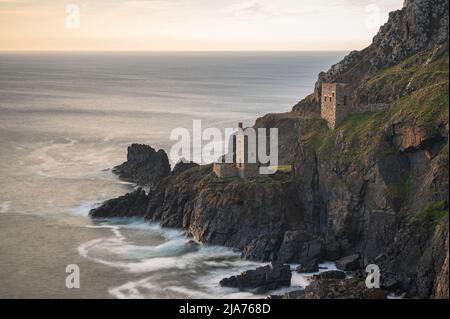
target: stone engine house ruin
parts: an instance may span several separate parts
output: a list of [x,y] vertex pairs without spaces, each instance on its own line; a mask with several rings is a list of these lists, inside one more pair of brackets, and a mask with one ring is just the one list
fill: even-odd
[[328,125],[331,129],[334,129],[347,117],[352,114],[381,111],[389,107],[389,104],[383,103],[376,103],[361,105],[356,105],[352,103],[352,89],[350,84],[346,83],[323,83],[321,93],[321,117],[327,121]]
[[227,163],[219,162],[213,164],[213,171],[217,177],[222,178],[231,177],[250,178],[259,176],[259,165],[256,154],[257,154],[256,149],[254,154],[249,154],[248,140],[245,135],[245,130],[242,123],[238,123],[238,131],[234,135],[230,142],[234,144],[232,145],[233,153],[233,163]]
[[351,112],[351,89],[349,84],[341,83],[322,83],[321,106],[321,117],[325,119],[328,123],[329,127],[333,129],[343,121]]

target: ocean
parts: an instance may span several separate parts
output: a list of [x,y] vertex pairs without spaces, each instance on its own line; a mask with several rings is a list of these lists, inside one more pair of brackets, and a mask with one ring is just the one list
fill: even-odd
[[[193,249],[180,230],[166,229],[139,219],[115,219],[99,222],[92,221],[87,215],[90,209],[105,200],[133,190],[137,186],[119,180],[110,169],[126,160],[126,147],[133,142],[144,143],[168,151],[173,142],[169,138],[171,130],[177,127],[191,128],[193,119],[200,119],[206,127],[235,127],[238,120],[250,126],[256,118],[267,113],[289,111],[295,103],[312,91],[317,74],[342,58],[346,52],[282,52],[106,53],[37,53],[0,53],[0,298],[261,298],[253,292],[242,292],[218,286],[219,279],[262,265],[257,262],[241,260],[238,253],[228,248],[205,245]],[[80,267],[80,289],[66,288],[66,265],[75,264]],[[292,289],[306,286],[308,277],[295,275]]]

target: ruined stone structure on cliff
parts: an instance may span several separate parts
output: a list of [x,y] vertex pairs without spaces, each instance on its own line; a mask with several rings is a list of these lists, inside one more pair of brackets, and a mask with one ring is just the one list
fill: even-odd
[[352,114],[354,114],[379,111],[387,108],[390,104],[384,103],[356,104],[352,103],[352,92],[351,85],[347,83],[322,83],[321,96],[321,117],[327,121],[330,128],[334,129],[347,117]]
[[256,154],[257,154],[256,147],[256,139],[250,142],[254,144],[254,149],[249,148],[249,136],[244,128],[242,123],[238,123],[238,130],[234,135],[232,140],[233,162],[231,163],[222,162],[214,163],[213,167],[213,171],[217,177],[221,178],[230,177],[235,177],[246,178],[257,177],[259,174],[259,166]]
[[350,85],[343,83],[322,83],[321,110],[321,117],[325,119],[328,123],[329,127],[333,129],[349,115],[351,111],[351,104],[350,100],[351,94]]

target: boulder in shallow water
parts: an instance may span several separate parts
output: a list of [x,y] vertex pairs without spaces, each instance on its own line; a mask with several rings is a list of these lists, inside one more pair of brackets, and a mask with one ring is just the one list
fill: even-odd
[[264,292],[282,287],[286,287],[290,286],[291,278],[292,274],[289,265],[285,265],[281,263],[270,263],[269,265],[258,268],[254,270],[249,270],[244,272],[239,275],[226,278],[220,281],[220,286],[227,287],[238,288],[242,290],[249,289],[256,289],[260,292]]
[[299,273],[311,273],[319,271],[319,264],[317,259],[313,259],[304,263],[302,263],[296,268],[296,272]]
[[357,254],[355,254],[350,256],[344,257],[336,261],[336,267],[341,270],[346,271],[352,271],[357,270],[361,268],[360,261],[360,256]]

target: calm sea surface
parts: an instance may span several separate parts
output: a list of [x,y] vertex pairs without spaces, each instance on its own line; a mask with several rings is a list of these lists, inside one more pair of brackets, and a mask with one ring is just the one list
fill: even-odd
[[[103,200],[130,192],[136,185],[121,182],[108,169],[125,161],[127,144],[139,142],[168,150],[173,142],[169,140],[170,131],[176,127],[191,128],[193,119],[201,119],[204,126],[234,127],[238,120],[250,125],[257,117],[267,113],[288,111],[302,97],[311,92],[318,73],[342,58],[345,52],[291,52],[287,53],[61,53],[0,54],[0,298],[97,298],[230,298],[261,297],[252,293],[220,288],[218,282],[222,278],[259,265],[258,263],[240,260],[239,255],[227,248],[204,245],[194,251],[186,245],[187,240],[179,230],[166,229],[134,219],[94,223],[87,216],[89,209]],[[67,289],[65,285],[67,264],[78,264],[81,272],[81,289]],[[306,277],[295,275],[293,285],[299,287],[307,284]]]

